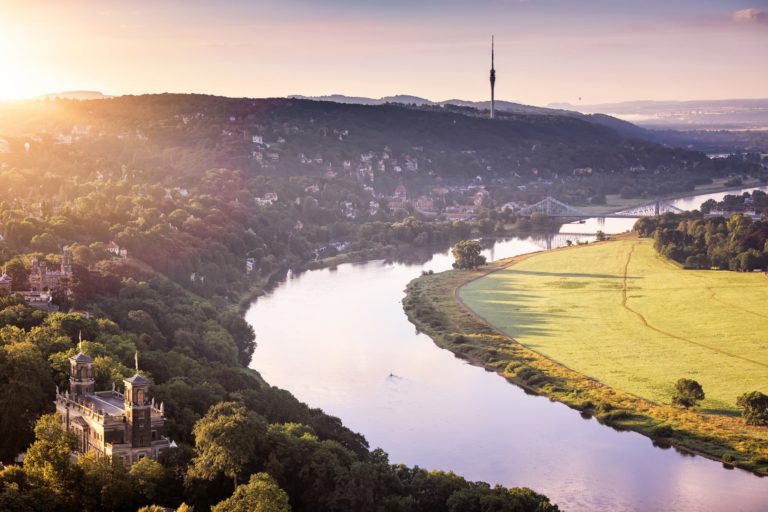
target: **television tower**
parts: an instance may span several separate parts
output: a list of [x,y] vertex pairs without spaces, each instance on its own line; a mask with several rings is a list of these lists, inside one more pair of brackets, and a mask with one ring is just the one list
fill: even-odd
[[495,98],[494,91],[495,87],[496,77],[494,66],[494,37],[492,34],[492,46],[491,59],[492,63],[490,73],[491,97],[490,115],[490,119],[494,119],[495,115]]

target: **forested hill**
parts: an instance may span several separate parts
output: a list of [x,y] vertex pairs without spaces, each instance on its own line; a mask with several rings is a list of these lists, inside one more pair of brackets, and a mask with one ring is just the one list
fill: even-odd
[[[47,100],[0,106],[0,407],[0,464],[0,510],[43,511],[109,510],[128,511],[153,503],[175,508],[183,501],[202,511],[232,495],[233,481],[284,489],[293,511],[446,510],[481,510],[480,503],[493,503],[497,510],[557,510],[547,499],[526,489],[510,489],[469,482],[455,475],[392,464],[381,450],[371,451],[364,437],[345,428],[340,420],[297,401],[289,392],[269,386],[249,366],[255,347],[255,334],[236,309],[239,302],[283,275],[341,247],[365,256],[389,256],[398,244],[447,242],[454,232],[469,234],[470,224],[427,221],[375,201],[369,186],[358,180],[360,163],[370,164],[373,156],[355,154],[373,132],[363,116],[342,115],[344,127],[334,128],[317,105],[283,100],[237,100],[200,96],[165,95],[85,101]],[[127,470],[121,462],[87,455],[75,458],[73,436],[61,431],[52,412],[56,385],[63,391],[69,385],[69,358],[81,350],[93,359],[96,390],[123,389],[124,379],[134,375],[135,352],[141,353],[141,373],[151,382],[153,398],[164,405],[165,433],[178,444],[157,462],[146,459]],[[419,175],[417,161],[391,152],[403,172]],[[48,268],[44,290],[33,288],[41,268]],[[403,109],[381,109],[395,117],[413,114]],[[375,183],[396,171],[386,166]],[[339,154],[355,161],[354,167],[338,161]],[[21,465],[12,463],[21,452],[28,454]],[[486,210],[483,224],[495,228]],[[385,138],[405,137],[389,129]]]
[[[707,161],[700,153],[665,148],[659,145],[631,139],[631,124],[615,123],[615,129],[602,125],[606,120],[550,115],[503,114],[495,121],[488,120],[475,109],[452,106],[429,106],[414,108],[392,105],[371,106],[292,99],[237,99],[197,95],[162,94],[87,101],[42,101],[20,107],[6,106],[0,119],[0,136],[24,135],[46,129],[52,134],[69,133],[73,125],[90,125],[94,131],[109,133],[122,139],[146,136],[146,147],[155,151],[183,147],[215,151],[183,163],[186,172],[220,166],[262,170],[266,165],[254,157],[251,135],[259,136],[279,158],[266,166],[277,172],[307,174],[311,166],[301,160],[323,161],[318,167],[339,169],[346,161],[357,167],[362,154],[373,153],[377,156],[385,152],[401,165],[407,158],[418,162],[420,176],[462,180],[471,177],[537,179],[572,173],[574,169],[590,167],[599,172],[620,173],[639,168],[687,169]],[[35,114],[29,115],[30,106]]]

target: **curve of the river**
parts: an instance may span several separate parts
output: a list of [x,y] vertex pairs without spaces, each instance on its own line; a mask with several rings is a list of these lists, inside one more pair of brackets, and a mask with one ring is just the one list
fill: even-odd
[[[403,312],[401,301],[405,284],[425,269],[440,271],[450,268],[451,258],[445,252],[420,265],[375,262],[342,265],[336,270],[317,270],[289,277],[286,282],[254,303],[245,316],[257,333],[258,346],[251,365],[272,384],[292,391],[300,400],[340,417],[347,426],[364,434],[372,446],[385,449],[393,462],[455,472],[467,478],[512,486],[527,486],[545,494],[567,511],[765,511],[768,507],[768,480],[740,470],[727,470],[717,462],[654,447],[649,439],[632,432],[617,432],[545,398],[528,395],[495,374],[470,365],[434,345],[426,335],[418,334]],[[485,254],[492,260],[564,244],[571,234],[549,238],[516,238],[499,242]],[[622,232],[632,227],[632,219],[591,219],[584,223],[564,225],[562,233]],[[723,197],[721,192],[677,200],[681,208],[694,208],[707,199]]]

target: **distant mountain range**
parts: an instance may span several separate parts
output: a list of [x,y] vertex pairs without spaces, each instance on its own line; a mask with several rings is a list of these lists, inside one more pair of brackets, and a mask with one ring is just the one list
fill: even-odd
[[[613,128],[622,128],[616,121],[621,120],[646,128],[690,130],[709,129],[729,130],[738,129],[768,129],[768,99],[735,99],[730,100],[674,101],[635,101],[587,105],[575,105],[568,103],[554,103],[544,107],[540,107],[500,100],[496,102],[496,108],[500,111],[516,114],[562,115],[576,117],[596,115],[602,115],[603,119],[591,119],[599,124],[611,123]],[[490,108],[490,101],[470,101],[455,99],[437,102],[411,95],[397,95],[380,98],[354,97],[339,95],[332,95],[312,97],[295,95],[294,98],[341,103],[372,105],[379,105],[387,103],[399,103],[411,105],[453,105],[486,110]],[[634,135],[639,136],[640,132],[635,131]],[[630,129],[625,124],[623,129]]]
[[[312,96],[292,95],[290,98],[320,101],[328,101],[338,103],[372,105],[380,105],[390,103],[421,106],[452,105],[481,109],[490,109],[490,101],[472,101],[453,99],[438,102],[412,95],[396,95],[379,98],[357,97],[334,94],[323,96]],[[569,112],[562,109],[558,109],[526,105],[507,101],[496,101],[496,107],[500,110],[512,113],[529,114],[562,115],[580,115],[574,111]]]
[[[624,120],[599,113],[587,114],[573,110],[559,109],[526,105],[507,101],[497,100],[496,105],[497,110],[510,114],[555,116],[576,118],[610,128],[628,137],[644,139],[651,139],[646,130]],[[482,110],[490,110],[490,101],[473,101],[454,99],[438,102],[415,96],[407,95],[401,95],[389,96],[377,99],[373,98],[338,95],[317,96],[313,97],[294,95],[289,98],[307,100],[335,102],[333,103],[372,105],[397,104],[424,106],[452,106]]]
[[63,99],[86,100],[103,99],[107,99],[115,96],[106,95],[98,91],[92,91],[80,90],[78,91],[65,91],[45,94],[36,98],[39,99],[54,99],[58,98]]
[[574,105],[567,103],[550,104],[548,108],[576,111],[587,114],[602,113],[623,119],[645,127],[654,128],[692,130],[705,129],[768,129],[768,99],[734,99],[730,100],[670,101],[635,101],[587,105]]

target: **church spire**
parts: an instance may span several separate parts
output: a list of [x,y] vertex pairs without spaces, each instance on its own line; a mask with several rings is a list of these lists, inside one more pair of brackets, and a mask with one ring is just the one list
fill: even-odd
[[495,114],[495,87],[496,77],[494,63],[494,37],[492,34],[491,62],[490,79],[491,91],[491,95],[490,118],[494,120]]

